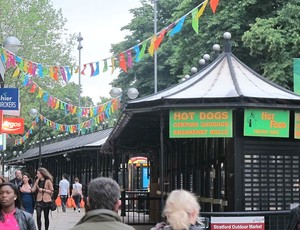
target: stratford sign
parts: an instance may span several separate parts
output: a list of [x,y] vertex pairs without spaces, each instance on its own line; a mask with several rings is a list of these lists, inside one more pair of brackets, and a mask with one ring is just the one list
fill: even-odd
[[24,132],[24,119],[22,118],[5,118],[4,116],[2,124],[2,133],[11,134],[23,134]]

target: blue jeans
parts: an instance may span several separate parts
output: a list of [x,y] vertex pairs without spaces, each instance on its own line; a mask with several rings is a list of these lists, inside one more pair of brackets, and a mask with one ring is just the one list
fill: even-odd
[[66,212],[66,204],[68,196],[66,195],[61,195],[60,198],[61,196],[62,206],[62,211],[65,212]]

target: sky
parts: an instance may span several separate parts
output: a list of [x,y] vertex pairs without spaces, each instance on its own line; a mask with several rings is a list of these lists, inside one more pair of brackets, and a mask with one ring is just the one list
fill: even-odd
[[[125,35],[128,34],[128,31],[121,31],[121,28],[129,23],[133,17],[129,12],[129,9],[136,8],[141,6],[140,0],[84,0],[52,0],[52,3],[55,9],[62,9],[62,14],[68,21],[65,27],[69,33],[81,34],[83,38],[82,44],[83,48],[81,51],[81,64],[99,61],[112,56],[110,52],[111,44],[123,41]],[[116,76],[116,74],[112,75],[109,70],[105,74],[100,71],[100,75],[92,77],[81,75],[81,83],[83,91],[82,96],[88,96],[92,98],[94,103],[101,102],[99,96],[110,97],[109,92],[111,88],[109,84]],[[77,49],[77,41],[74,50],[74,55],[75,56],[78,64],[79,52]],[[78,84],[78,74],[72,76],[71,80]],[[102,69],[100,62],[100,70]]]

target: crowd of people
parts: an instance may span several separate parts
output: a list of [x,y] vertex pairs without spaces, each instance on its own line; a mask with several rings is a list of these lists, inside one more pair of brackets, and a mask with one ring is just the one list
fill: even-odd
[[[35,182],[33,182],[29,174],[16,170],[14,179],[8,182],[4,178],[0,176],[0,230],[42,230],[42,212],[44,216],[44,229],[48,230],[50,224],[49,219],[49,215],[53,201],[53,195],[54,189],[52,176],[47,169],[41,167],[37,169]],[[92,179],[88,185],[85,209],[85,214],[80,220],[71,230],[108,229],[117,230],[135,229],[134,228],[122,222],[118,212],[121,205],[120,196],[120,188],[117,182],[111,178],[103,177]],[[197,223],[200,207],[196,197],[190,192],[183,190],[174,190],[169,195],[163,212],[167,222],[158,223],[152,230],[171,230],[175,229],[194,230],[204,229]],[[74,178],[74,183],[71,187],[68,177],[65,173],[59,183],[59,188],[58,195],[61,199],[62,203],[62,211],[66,212],[66,202],[68,198],[72,197],[76,205],[73,210],[80,212],[80,202],[83,197],[82,188],[78,177]],[[36,224],[33,217],[34,209],[36,212]]]

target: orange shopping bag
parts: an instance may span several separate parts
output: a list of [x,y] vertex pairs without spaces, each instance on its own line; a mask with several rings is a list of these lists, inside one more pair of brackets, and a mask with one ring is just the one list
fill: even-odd
[[55,199],[55,203],[57,207],[61,207],[62,206],[62,202],[60,196],[57,196],[56,201]]
[[85,207],[85,203],[83,199],[81,199],[80,204],[80,208],[84,208]]
[[71,204],[72,206],[70,207],[76,208],[76,204],[74,199],[72,197],[71,199]]
[[66,204],[67,208],[72,208],[73,207],[72,204],[72,200],[73,200],[70,196],[67,200]]

